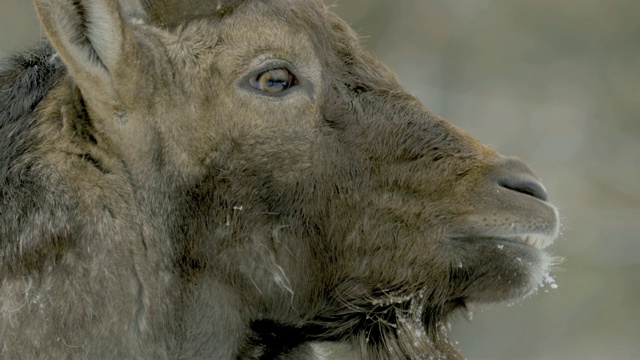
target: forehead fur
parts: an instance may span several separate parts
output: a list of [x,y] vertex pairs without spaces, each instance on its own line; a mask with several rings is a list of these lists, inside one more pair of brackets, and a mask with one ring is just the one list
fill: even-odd
[[140,0],[142,7],[152,23],[158,26],[172,28],[199,18],[224,16],[223,15],[232,11],[248,0]]
[[142,8],[149,18],[150,22],[158,26],[171,28],[202,18],[218,18],[230,15],[242,6],[258,3],[268,4],[270,9],[303,8],[307,8],[306,14],[312,8],[316,11],[324,8],[324,4],[318,0],[139,0]]
[[[358,79],[379,78],[394,79],[393,75],[386,71],[386,67],[378,63],[364,71],[354,64],[370,65],[371,59],[361,48],[358,37],[344,21],[330,11],[321,0],[136,0],[141,2],[150,23],[167,29],[181,28],[199,19],[205,19],[216,23],[225,19],[223,26],[228,34],[236,30],[234,24],[252,23],[256,28],[249,35],[255,38],[263,37],[272,26],[264,23],[270,20],[285,25],[294,33],[306,34],[325,66],[340,74],[343,80],[354,77]],[[247,31],[246,26],[242,25],[237,30]],[[220,34],[221,29],[217,27],[216,36]],[[383,74],[373,74],[379,72]],[[385,85],[390,85],[385,81]]]

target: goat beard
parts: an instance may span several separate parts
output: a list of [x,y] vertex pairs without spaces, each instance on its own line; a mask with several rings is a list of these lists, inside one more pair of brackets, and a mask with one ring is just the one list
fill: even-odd
[[450,327],[447,319],[452,312],[465,306],[461,303],[437,302],[433,295],[421,290],[410,292],[405,290],[391,291],[380,290],[354,296],[353,287],[349,297],[342,295],[335,298],[341,309],[320,321],[325,331],[322,338],[350,342],[359,355],[359,359],[383,360],[402,359],[463,359],[449,339]]

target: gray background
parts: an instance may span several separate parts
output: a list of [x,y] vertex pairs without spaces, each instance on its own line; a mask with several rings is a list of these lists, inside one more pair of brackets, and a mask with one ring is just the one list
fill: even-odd
[[[402,83],[434,110],[503,153],[518,155],[531,165],[543,180],[555,204],[560,208],[564,223],[562,235],[552,249],[565,260],[554,273],[558,288],[544,287],[533,297],[514,304],[474,307],[472,321],[460,316],[453,321],[455,337],[466,356],[473,359],[627,359],[640,358],[640,186],[640,0],[338,0],[334,9],[352,24],[364,38],[367,47],[396,71]],[[0,0],[0,55],[28,48],[41,34],[28,0]]]

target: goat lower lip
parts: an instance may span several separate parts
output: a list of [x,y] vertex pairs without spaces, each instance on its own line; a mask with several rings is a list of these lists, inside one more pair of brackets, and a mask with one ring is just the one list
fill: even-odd
[[533,235],[529,234],[529,235],[514,236],[512,237],[498,238],[496,239],[517,243],[535,248],[539,250],[542,250],[548,246],[552,243],[553,239],[543,236],[537,235]]

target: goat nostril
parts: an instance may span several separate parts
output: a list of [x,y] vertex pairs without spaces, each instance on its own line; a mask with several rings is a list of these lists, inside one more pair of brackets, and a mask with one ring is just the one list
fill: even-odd
[[519,159],[511,157],[498,156],[494,160],[495,167],[491,173],[490,178],[493,183],[506,189],[528,195],[543,201],[548,201],[547,193],[541,182],[537,180],[533,172]]
[[510,177],[504,178],[500,180],[499,185],[507,189],[529,195],[534,197],[543,201],[547,201],[548,198],[546,190],[540,182],[532,178],[515,176],[516,177]]

